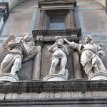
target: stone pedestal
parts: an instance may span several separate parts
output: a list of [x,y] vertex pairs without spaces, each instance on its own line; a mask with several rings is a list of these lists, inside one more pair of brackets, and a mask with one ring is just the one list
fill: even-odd
[[0,75],[0,81],[4,81],[5,83],[5,81],[10,82],[15,82],[19,81],[19,79],[16,73],[16,75],[13,75],[9,73],[3,73],[1,74]]
[[68,70],[66,68],[65,74],[59,74],[61,73],[57,74],[48,75],[42,80],[47,81],[66,81],[68,78]]
[[54,74],[52,75],[48,75],[42,80],[47,81],[66,81],[68,79],[63,75],[58,74]]
[[92,80],[107,80],[107,73],[100,72],[98,73],[93,74],[87,79]]

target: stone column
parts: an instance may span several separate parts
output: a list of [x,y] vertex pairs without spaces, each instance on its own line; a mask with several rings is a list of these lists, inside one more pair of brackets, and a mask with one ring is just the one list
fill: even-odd
[[33,71],[32,75],[32,79],[35,80],[39,80],[40,79],[41,65],[42,49],[43,35],[39,35],[34,39],[36,39],[37,51],[38,51],[37,54],[34,59]]
[[32,79],[35,80],[39,80],[40,78],[40,74],[41,62],[41,58],[42,52],[41,54],[42,47],[43,46],[39,45],[37,47],[38,52],[34,59],[33,71],[32,75]]
[[74,71],[74,75],[75,79],[81,79],[82,77],[81,69],[80,66],[79,55],[77,51],[74,51],[73,54],[73,59]]

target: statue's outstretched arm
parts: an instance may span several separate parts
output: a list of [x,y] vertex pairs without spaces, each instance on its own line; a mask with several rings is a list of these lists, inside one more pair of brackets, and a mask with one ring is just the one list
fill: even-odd
[[49,53],[50,52],[54,52],[53,51],[57,44],[55,42],[53,45],[48,48]]
[[64,40],[69,46],[70,44],[71,46],[72,42],[68,41],[65,37]]
[[69,45],[71,46],[69,47],[76,49],[76,48],[78,44],[74,42],[71,42],[64,38],[64,41]]
[[76,49],[79,51],[81,51],[84,47],[84,45],[83,44],[79,44],[74,42],[71,42],[64,38],[64,40],[71,48]]

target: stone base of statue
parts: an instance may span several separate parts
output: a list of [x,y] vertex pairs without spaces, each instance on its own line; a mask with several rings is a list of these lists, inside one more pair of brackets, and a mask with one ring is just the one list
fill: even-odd
[[52,74],[54,75],[48,75],[42,80],[47,81],[66,81],[67,80],[65,76],[56,74]]
[[100,73],[96,73],[92,75],[87,79],[91,80],[107,80],[107,73],[99,72]]
[[16,75],[18,74],[13,75],[10,73],[3,73],[1,74],[0,75],[0,82],[3,82],[1,81],[6,82],[18,82],[19,80],[18,76]]
[[65,74],[56,74],[48,75],[42,80],[47,81],[66,81],[68,78],[68,71],[67,68]]

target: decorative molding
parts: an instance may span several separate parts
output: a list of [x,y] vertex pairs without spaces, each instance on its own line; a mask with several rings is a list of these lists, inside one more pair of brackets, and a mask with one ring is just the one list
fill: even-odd
[[0,83],[0,93],[16,93],[31,92],[35,92],[39,93],[44,92],[83,92],[98,91],[107,91],[107,83],[106,79],[105,81],[101,80],[103,81],[90,81],[84,80],[80,79],[82,80],[78,80],[64,81],[53,81],[55,82],[49,81],[45,82],[41,81],[28,81],[24,82],[26,81],[22,82],[24,81],[20,82],[10,82]]
[[[36,40],[36,37],[39,36],[43,36],[44,38],[47,37],[51,37],[54,36],[52,37],[56,36],[60,36],[69,38],[74,41],[78,41],[80,36],[81,36],[81,29],[67,29],[65,30],[33,30],[32,32],[34,40]],[[44,40],[43,39],[43,41],[44,41]]]
[[51,105],[49,106],[54,105],[58,106],[59,104],[59,106],[62,105],[66,105],[64,106],[69,105],[78,105],[78,103],[80,107],[82,107],[83,104],[87,104],[90,105],[91,104],[93,106],[97,105],[95,104],[99,104],[102,105],[100,104],[107,106],[107,98],[75,98],[69,99],[61,98],[63,99],[59,98],[55,98],[53,99],[46,99],[36,100],[38,99],[34,100],[32,99],[26,100],[22,99],[24,100],[20,99],[22,100],[4,100],[0,101],[0,106],[24,106],[28,105],[26,106],[30,105],[30,107],[34,106],[37,107],[38,107],[38,105],[41,107],[45,105],[46,106],[47,105]]
[[54,5],[56,6],[57,5],[61,6],[64,5],[71,5],[76,6],[76,0],[43,0],[39,2],[38,3],[40,9],[42,6],[49,6],[52,5],[50,6]]
[[68,29],[64,30],[33,30],[32,32],[34,37],[35,36],[39,35],[48,36],[53,36],[54,35],[55,36],[60,35],[64,36],[62,35],[66,36],[65,35],[77,34],[78,37],[82,36],[81,35],[81,29]]

